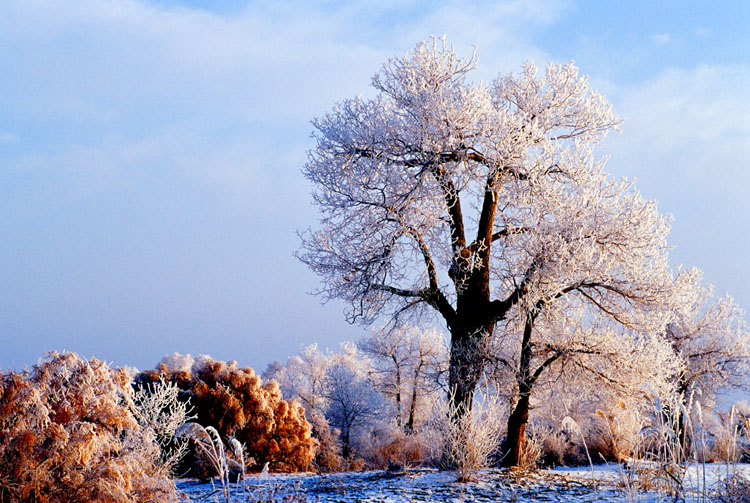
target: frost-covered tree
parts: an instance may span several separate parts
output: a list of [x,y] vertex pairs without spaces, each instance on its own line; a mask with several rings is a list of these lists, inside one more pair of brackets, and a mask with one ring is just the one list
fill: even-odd
[[391,330],[375,330],[371,336],[362,340],[358,344],[359,349],[373,359],[372,380],[381,392],[393,400],[396,410],[396,425],[404,427],[408,433],[415,429],[420,401],[426,405],[432,402],[426,399],[428,395],[434,393],[441,388],[441,380],[447,360],[447,349],[442,335],[434,329],[422,330],[416,327],[404,327]]
[[289,358],[285,366],[268,369],[268,377],[277,380],[284,395],[297,399],[302,403],[314,429],[314,435],[321,441],[320,455],[317,460],[318,468],[325,470],[340,468],[341,459],[335,461],[332,451],[340,451],[344,458],[350,458],[354,446],[375,427],[376,423],[389,420],[392,413],[386,399],[378,390],[373,381],[374,368],[371,360],[352,343],[343,342],[338,352],[321,352],[315,344],[303,348],[299,354]]
[[713,285],[702,285],[702,270],[692,269],[680,277],[682,297],[681,302],[677,304],[671,318],[664,331],[664,336],[684,365],[675,382],[683,406],[674,413],[679,415],[679,427],[682,443],[689,439],[682,410],[691,408],[688,403],[698,400],[705,405],[711,403],[719,393],[735,389],[750,389],[750,331],[744,319],[744,313],[731,296],[715,297]]
[[326,405],[325,390],[326,374],[332,363],[330,354],[325,354],[318,349],[317,344],[303,347],[299,354],[289,358],[285,366],[269,367],[264,374],[264,378],[277,380],[284,396],[297,398],[303,406],[309,415],[323,411]]
[[657,396],[666,397],[674,393],[673,378],[682,371],[681,361],[675,358],[670,346],[656,333],[649,331],[634,331],[607,317],[594,317],[588,307],[574,296],[565,296],[550,301],[531,326],[528,319],[511,316],[500,324],[502,337],[498,337],[488,352],[488,360],[508,372],[514,384],[507,434],[503,451],[513,464],[522,456],[525,443],[525,427],[528,422],[533,398],[552,381],[561,381],[573,389],[607,388],[607,392],[614,392],[624,397],[643,396],[644,386],[648,386]]
[[491,85],[468,83],[466,77],[475,67],[476,58],[461,58],[443,42],[421,43],[403,57],[389,60],[371,81],[378,94],[372,100],[360,97],[344,101],[314,122],[316,144],[303,171],[315,187],[313,197],[322,214],[319,230],[303,234],[299,258],[322,277],[321,297],[346,301],[348,320],[368,323],[389,310],[397,321],[404,314],[438,313],[450,332],[449,388],[456,410],[468,409],[486,362],[486,346],[497,336],[496,325],[509,318],[518,334],[518,401],[508,433],[519,438],[515,453],[505,459],[515,464],[528,412],[531,352],[538,348],[537,322],[564,304],[579,307],[586,317],[606,317],[624,326],[661,331],[664,320],[648,316],[669,293],[672,281],[667,262],[668,221],[625,180],[614,180],[603,171],[603,161],[595,158],[594,147],[620,123],[605,99],[591,88],[573,64],[549,65],[544,72],[527,63],[518,75],[500,75]]
[[679,392],[686,394],[694,387],[700,388],[702,393],[712,397],[719,392],[740,388],[748,389],[750,385],[750,331],[744,319],[744,312],[730,295],[715,298],[713,285],[705,286],[701,284],[702,272],[694,269],[683,275],[684,285],[681,289],[684,293],[683,301],[678,305],[665,331],[665,337],[685,364],[684,369],[679,378]]
[[[588,448],[606,456],[624,454],[630,446],[620,438],[625,433],[632,438],[638,430],[637,421],[619,420],[617,436],[610,433],[595,411],[628,411],[629,416],[635,417],[653,410],[652,401],[655,395],[666,401],[675,395],[674,377],[680,374],[683,368],[680,360],[675,357],[671,347],[659,334],[628,331],[612,323],[608,326],[600,323],[585,327],[573,315],[569,319],[576,324],[566,327],[558,321],[555,331],[538,322],[534,347],[530,354],[528,366],[529,420],[535,424],[537,434],[547,428],[560,433],[565,417],[574,418],[581,431],[588,439]],[[510,412],[518,412],[520,354],[517,341],[523,334],[511,330],[491,353],[488,368],[489,383],[503,394],[509,392]],[[582,447],[580,434],[567,437]],[[510,438],[505,444],[518,439]]]
[[342,453],[344,458],[350,458],[353,437],[363,430],[387,409],[387,403],[384,398],[375,388],[371,382],[356,373],[351,367],[341,364],[336,364],[328,370],[328,384],[327,391],[328,405],[326,416],[332,426],[336,427],[341,431]]

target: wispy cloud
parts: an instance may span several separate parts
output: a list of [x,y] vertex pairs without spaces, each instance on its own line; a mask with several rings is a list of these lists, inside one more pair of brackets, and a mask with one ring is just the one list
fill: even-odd
[[5,132],[0,132],[0,143],[4,144],[17,143],[20,139],[20,137],[16,134]]
[[661,33],[663,34],[658,34],[654,35],[651,37],[654,42],[658,45],[665,45],[669,43],[671,39],[669,34],[667,33]]
[[[168,8],[132,0],[104,2],[61,4],[53,1],[17,2],[0,21],[0,41],[14,71],[6,74],[1,88],[16,118],[35,128],[45,128],[50,138],[42,158],[52,158],[57,151],[70,166],[70,152],[105,152],[111,156],[125,155],[126,148],[114,149],[112,145],[153,145],[139,157],[140,167],[164,170],[186,158],[197,171],[200,159],[214,158],[219,149],[234,153],[232,163],[223,170],[231,190],[243,168],[238,158],[252,152],[276,160],[262,168],[277,167],[282,156],[296,166],[304,161],[304,149],[308,145],[309,119],[328,110],[334,102],[367,90],[371,76],[387,58],[400,54],[431,34],[447,34],[448,40],[465,54],[477,43],[481,62],[479,77],[489,81],[501,69],[515,68],[524,59],[545,59],[545,54],[534,47],[527,34],[529,25],[544,26],[561,14],[563,4],[543,2],[492,2],[469,5],[449,2],[427,8],[408,4],[369,2],[348,4],[336,10],[300,2],[282,7],[272,3],[253,4],[244,10],[222,13],[184,8]],[[205,162],[206,175],[214,176],[218,162]],[[38,33],[31,39],[22,26],[35,26]],[[111,160],[113,166],[129,165],[131,159]],[[293,160],[279,153],[292,151],[301,156]],[[172,140],[176,130],[184,134],[184,142]],[[88,158],[80,156],[83,171]]]
[[[337,309],[322,314],[317,300],[303,293],[314,288],[318,280],[293,258],[294,230],[314,224],[307,183],[301,175],[313,117],[325,113],[337,101],[368,91],[371,77],[389,57],[398,56],[431,35],[442,35],[466,56],[477,44],[482,79],[487,80],[529,58],[543,60],[547,54],[533,43],[533,34],[554,22],[564,9],[564,3],[544,0],[465,3],[450,1],[427,4],[392,0],[355,2],[248,2],[246,7],[215,12],[140,0],[94,1],[11,0],[0,17],[0,58],[7,69],[0,84],[3,108],[0,131],[22,135],[10,154],[0,157],[0,201],[4,201],[3,216],[11,215],[0,271],[13,285],[11,326],[19,327],[18,333],[55,333],[54,341],[36,335],[15,357],[27,362],[60,343],[65,331],[77,340],[109,332],[121,341],[136,333],[180,333],[179,344],[193,343],[185,352],[202,352],[200,327],[218,326],[230,349],[253,333],[302,334],[271,347],[256,339],[255,356],[231,354],[232,358],[283,358],[297,350],[301,341],[326,343],[356,329],[344,325]],[[138,366],[149,365],[160,357],[122,345],[118,357]],[[298,305],[296,316],[276,316],[273,307],[290,303]],[[74,307],[50,311],[47,305],[60,298]],[[196,292],[212,292],[213,304],[193,298]],[[109,305],[98,307],[93,299],[108,299]],[[45,279],[41,285],[28,279],[35,274]],[[36,301],[45,291],[49,302]],[[86,277],[69,280],[83,270]],[[69,313],[81,313],[82,323]],[[287,284],[298,285],[291,294]]]
[[750,289],[736,279],[750,274],[750,268],[744,259],[750,234],[750,214],[747,210],[747,191],[750,186],[750,172],[746,168],[746,159],[750,158],[750,111],[744,104],[750,102],[750,89],[745,83],[750,81],[750,67],[741,65],[721,66],[706,65],[685,69],[668,69],[646,82],[621,89],[613,96],[617,110],[626,118],[622,134],[608,138],[607,150],[611,155],[610,170],[619,175],[638,176],[638,186],[647,198],[659,200],[661,211],[673,213],[675,218],[671,239],[677,248],[671,255],[674,262],[703,268],[709,281],[716,283],[720,291],[730,291],[742,301],[750,298]]
[[[750,110],[742,105],[750,100],[750,89],[744,84],[750,80],[750,68],[742,65],[724,66],[703,65],[690,69],[668,69],[649,81],[621,89],[617,98],[619,111],[627,118],[620,142],[630,141],[631,151],[618,154],[642,158],[650,166],[649,171],[672,177],[670,183],[682,187],[693,183],[702,190],[716,189],[718,193],[727,191],[744,191],[750,183],[750,175],[741,160],[750,156]],[[747,183],[726,184],[730,180],[741,180]]]

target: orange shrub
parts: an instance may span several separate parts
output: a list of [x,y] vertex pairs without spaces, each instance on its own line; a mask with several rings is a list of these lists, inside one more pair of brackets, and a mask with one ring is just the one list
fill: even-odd
[[418,432],[406,433],[402,427],[393,427],[377,432],[371,437],[365,459],[369,468],[382,469],[395,466],[405,467],[422,466],[428,463],[431,455],[425,438]]
[[45,361],[33,367],[32,371],[23,373],[7,372],[0,377],[0,503],[29,502],[70,503],[85,502],[112,503],[125,501],[140,502],[178,502],[176,488],[165,470],[157,464],[159,449],[151,432],[140,429],[131,411],[132,403],[128,377],[125,372],[112,370],[104,363],[94,359],[87,362],[73,353],[61,354],[51,353]]
[[277,384],[273,381],[263,384],[261,378],[250,368],[237,368],[235,362],[223,362],[205,359],[200,364],[194,365],[191,371],[170,371],[166,365],[160,364],[157,369],[143,372],[135,377],[136,385],[156,382],[162,374],[185,391],[183,399],[189,399],[198,424],[215,427],[223,437],[233,436],[245,445],[248,456],[252,462],[248,468],[252,470],[261,470],[267,461],[271,470],[289,472],[308,470],[317,450],[317,443],[311,436],[311,428],[305,417],[303,408],[296,402],[283,400]]

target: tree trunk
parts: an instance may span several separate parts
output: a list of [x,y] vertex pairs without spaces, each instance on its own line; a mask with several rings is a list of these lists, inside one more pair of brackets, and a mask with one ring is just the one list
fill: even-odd
[[[485,362],[485,343],[492,333],[495,324],[478,328],[469,332],[465,330],[452,330],[449,370],[449,421],[459,422],[465,414],[470,413],[475,390],[482,374]],[[441,459],[441,469],[453,469],[447,447]]]
[[525,448],[526,440],[525,430],[528,422],[529,412],[529,395],[522,395],[517,403],[508,419],[507,435],[502,448],[503,455],[502,462],[502,466],[507,467],[520,466]]
[[501,450],[503,455],[501,464],[505,467],[520,466],[526,443],[525,431],[529,415],[529,402],[532,389],[535,379],[532,375],[531,368],[532,347],[531,340],[535,317],[533,313],[528,313],[525,323],[520,357],[518,378],[519,398],[508,420],[507,427],[507,434]]
[[397,416],[396,418],[397,422],[397,426],[401,427],[402,423],[402,412],[401,389],[401,373],[399,363],[394,355],[392,357],[395,365],[396,371],[396,394],[397,412]]
[[414,379],[408,421],[406,427],[406,431],[409,433],[413,432],[414,426],[414,420],[418,395],[419,375],[421,370],[422,364],[422,360],[421,360],[415,371],[414,375]]
[[416,382],[415,384],[415,388],[413,389],[410,407],[408,421],[405,427],[406,432],[409,433],[413,432],[414,428],[414,419],[416,407],[417,393]]
[[449,370],[449,386],[451,410],[461,415],[471,410],[473,397],[476,386],[482,374],[486,358],[485,351],[486,338],[491,336],[493,327],[484,327],[470,333],[463,332],[457,336],[452,334]]
[[349,428],[346,428],[346,431],[342,432],[342,452],[343,458],[348,460],[350,455],[350,433]]
[[688,405],[686,401],[689,384],[683,376],[682,375],[679,380],[678,391],[679,401],[682,406],[677,408],[675,412],[678,416],[678,435],[681,449],[687,459],[689,453],[690,445],[689,446],[690,439],[688,435],[685,415]]

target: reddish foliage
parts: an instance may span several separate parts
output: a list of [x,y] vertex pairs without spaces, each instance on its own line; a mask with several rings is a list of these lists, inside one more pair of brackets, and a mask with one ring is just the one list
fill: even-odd
[[0,375],[0,497],[0,503],[33,502],[54,503],[121,502],[177,502],[176,488],[155,463],[159,449],[139,428],[130,408],[130,390],[126,373],[109,369],[106,364],[94,359],[87,362],[72,353],[60,355],[53,353],[48,359],[23,374],[11,372]]
[[187,372],[183,370],[170,372],[166,365],[161,364],[156,370],[145,371],[135,377],[137,386],[156,381],[163,375],[185,392],[182,398],[189,399],[196,415],[196,421],[202,425],[215,427],[222,436],[233,436],[246,446],[246,450],[252,462],[248,468],[252,470],[261,470],[267,461],[271,470],[287,472],[308,470],[317,450],[317,442],[311,436],[311,428],[305,417],[303,408],[298,403],[283,400],[277,384],[273,381],[263,384],[261,378],[250,368],[237,368],[235,363],[209,360]]

